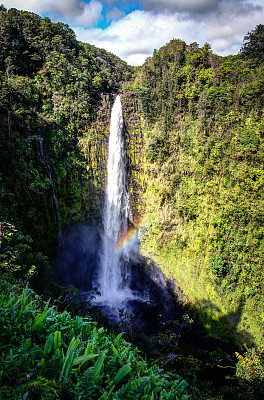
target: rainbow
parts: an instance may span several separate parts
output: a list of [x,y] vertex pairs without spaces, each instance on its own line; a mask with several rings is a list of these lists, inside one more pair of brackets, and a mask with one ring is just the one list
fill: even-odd
[[127,232],[123,235],[119,237],[117,244],[116,250],[119,254],[123,252],[125,249],[132,248],[133,244],[135,244],[137,240],[138,236],[138,228],[134,226],[132,226],[128,228]]

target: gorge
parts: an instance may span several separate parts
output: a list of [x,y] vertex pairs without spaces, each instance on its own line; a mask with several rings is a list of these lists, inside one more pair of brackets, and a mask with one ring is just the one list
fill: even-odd
[[[133,214],[130,205],[127,160],[125,141],[124,123],[122,112],[121,95],[117,95],[111,110],[111,118],[107,157],[107,183],[103,198],[101,222],[98,226],[83,223],[69,229],[61,239],[53,263],[57,279],[65,286],[73,284],[80,290],[81,298],[90,302],[93,291],[98,289],[99,293],[91,302],[99,306],[104,314],[112,322],[120,323],[119,317],[121,312],[131,316],[134,321],[134,328],[141,332],[157,332],[167,321],[175,316],[174,304],[172,292],[161,271],[152,263],[140,254],[138,234],[140,227],[133,226]],[[76,281],[75,275],[80,276]],[[150,309],[152,316],[149,320]]]
[[[179,384],[162,375],[158,368],[167,368],[187,380],[193,397],[199,399],[199,392],[206,398],[263,398],[263,240],[264,236],[263,161],[264,126],[263,113],[263,24],[251,32],[239,54],[225,57],[214,54],[208,45],[189,44],[175,38],[158,50],[140,67],[131,67],[114,55],[90,45],[77,41],[73,31],[67,26],[33,14],[1,6],[0,101],[1,265],[2,325],[1,336],[2,394],[6,399],[33,393],[35,387],[56,392],[55,398],[66,396],[74,389],[81,397],[87,380],[91,396],[122,396],[122,389],[141,396],[167,398],[174,389],[182,400],[186,394]],[[69,316],[63,307],[69,306],[76,313],[67,288],[74,284],[85,299],[96,285],[109,304],[112,293],[120,293],[120,298],[145,292],[147,298],[137,304],[135,297],[127,303],[128,309],[137,316],[138,334],[126,333],[132,340],[144,342],[146,351],[154,344],[155,350],[147,355],[158,362],[151,369],[132,355],[117,332],[112,337],[87,316]],[[110,113],[117,94],[121,94],[123,121],[121,148],[125,149],[125,163],[116,167],[123,186],[117,197],[124,199],[117,214],[122,214],[118,224],[111,212],[112,199],[105,200]],[[121,248],[126,229],[129,235],[139,231],[138,244],[141,254],[135,249],[118,254],[113,249],[117,241]],[[221,386],[203,381],[204,376],[229,370],[230,365],[234,375]],[[198,314],[211,340],[202,339],[197,326],[189,323]],[[193,336],[193,342],[204,342],[200,349],[183,338]],[[116,182],[111,181],[107,192],[110,197],[112,188],[117,194]],[[120,264],[124,265],[115,276],[111,268]],[[146,340],[136,335],[145,331],[149,336]],[[83,338],[95,347],[86,349]],[[247,348],[232,347],[232,340]],[[221,346],[219,340],[231,347],[226,351]],[[63,239],[58,243],[59,224]],[[183,303],[185,308],[180,313],[177,307]],[[106,369],[114,371],[111,377],[107,376]],[[170,317],[172,329],[167,328]],[[66,288],[56,284],[59,280]]]

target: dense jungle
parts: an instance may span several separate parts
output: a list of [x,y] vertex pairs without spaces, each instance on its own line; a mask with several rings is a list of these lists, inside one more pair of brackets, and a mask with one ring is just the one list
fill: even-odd
[[[0,5],[0,229],[1,316],[0,339],[0,398],[7,399],[225,399],[262,399],[264,395],[264,356],[263,341],[264,295],[263,291],[264,213],[263,185],[264,181],[264,25],[260,24],[246,34],[240,54],[224,57],[213,54],[209,44],[187,43],[175,38],[158,50],[139,67],[131,67],[113,54],[77,40],[70,26],[34,14]],[[75,286],[63,287],[54,278],[52,258],[65,229],[83,222],[98,223],[106,178],[107,147],[111,106],[117,94],[121,94],[128,154],[128,168],[133,224],[139,231],[142,256],[159,267],[170,284],[177,313],[164,329],[151,335],[137,332],[133,325],[134,316],[120,310],[120,323],[112,326],[91,303],[84,305]]]

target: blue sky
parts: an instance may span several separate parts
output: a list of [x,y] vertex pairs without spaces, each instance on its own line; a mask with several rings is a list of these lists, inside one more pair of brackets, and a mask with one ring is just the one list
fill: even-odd
[[75,32],[78,39],[109,51],[117,55],[132,65],[141,65],[148,56],[152,55],[154,49],[158,49],[174,38],[182,39],[187,43],[198,42],[201,46],[206,42],[210,43],[214,52],[220,55],[237,54],[241,47],[243,38],[247,32],[255,28],[257,24],[264,23],[264,0],[137,0],[133,1],[125,0],[120,1],[114,0],[0,0],[8,8],[13,7],[34,12],[44,16],[49,16],[53,22],[61,21],[68,24]]
[[[100,1],[103,6],[102,13],[102,17],[97,26],[98,27],[104,29],[111,25],[112,21],[123,17],[127,15],[136,10],[143,10],[142,2],[141,4],[140,1]],[[83,2],[89,3],[91,1],[87,0]]]

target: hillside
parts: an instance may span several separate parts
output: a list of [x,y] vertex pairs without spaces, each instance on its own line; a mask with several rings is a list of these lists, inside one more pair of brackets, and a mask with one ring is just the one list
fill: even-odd
[[[84,156],[79,145],[79,139],[88,132],[96,116],[96,112],[101,104],[103,93],[115,93],[120,89],[120,85],[131,76],[131,68],[124,62],[115,56],[88,44],[78,42],[73,31],[67,25],[60,23],[53,23],[47,18],[42,18],[35,14],[13,9],[6,11],[3,7],[0,13],[0,22],[1,26],[0,39],[1,52],[0,57],[0,97],[0,109],[1,131],[0,149],[1,193],[0,213],[2,219],[15,223],[16,227],[33,237],[36,248],[49,252],[59,223],[87,217],[87,214],[96,213],[96,206],[92,212],[93,194],[91,190],[93,171],[87,168]],[[57,200],[59,211],[59,217],[54,204],[53,190]],[[53,177],[54,189],[49,178],[49,171]],[[43,158],[40,148],[41,142],[46,162]]]
[[[263,394],[263,263],[264,205],[263,196],[264,76],[263,55],[264,27],[260,25],[246,36],[240,54],[221,58],[211,52],[210,45],[187,44],[176,38],[160,49],[139,68],[133,68],[112,54],[76,40],[74,32],[65,24],[52,22],[35,14],[0,6],[0,174],[1,196],[0,202],[1,242],[1,311],[4,323],[1,329],[2,388],[5,398],[34,396],[35,385],[52,398],[63,398],[64,393],[88,398],[83,388],[89,379],[89,395],[99,398],[182,399],[187,398],[185,381],[180,379],[176,370],[164,375],[156,364],[147,364],[133,348],[120,337],[94,326],[94,321],[61,313],[37,296],[51,297],[59,289],[52,281],[50,258],[65,227],[79,221],[99,221],[106,170],[106,148],[112,99],[122,92],[133,224],[143,226],[142,251],[160,265],[165,274],[174,281],[178,295],[183,294],[189,312],[200,316],[211,338],[227,342],[231,339],[248,347],[246,354],[237,354],[236,380],[227,394],[220,393],[221,398],[245,398],[259,399]],[[199,359],[188,355],[182,361],[182,369],[193,385],[189,390],[199,399]],[[219,398],[211,384],[201,384],[205,398]],[[174,338],[165,336],[159,339],[163,346],[175,349]],[[212,356],[220,366],[222,355],[217,347]],[[94,344],[93,350],[85,348],[86,339]],[[111,369],[110,375],[103,368],[104,363]],[[48,355],[55,362],[52,367]],[[66,335],[59,339],[63,330]]]
[[[187,45],[179,40],[174,40],[152,55],[138,72],[133,87],[140,98],[144,115],[146,119],[145,146],[147,181],[145,196],[145,223],[151,226],[145,239],[146,250],[152,253],[170,275],[175,278],[193,305],[204,312],[208,317],[207,324],[211,329],[216,322],[226,321],[239,335],[241,341],[261,343],[262,334],[263,302],[263,181],[263,93],[264,72],[262,60],[255,57],[246,44],[239,55],[220,58],[212,53],[207,43],[200,49],[197,43]],[[253,43],[257,30],[248,39]],[[263,38],[263,26],[259,26],[259,30]],[[216,329],[221,328],[221,322]]]

